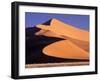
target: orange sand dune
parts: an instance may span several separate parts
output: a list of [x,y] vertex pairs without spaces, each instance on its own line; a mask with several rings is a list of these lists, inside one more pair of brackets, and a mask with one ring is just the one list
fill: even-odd
[[81,29],[75,28],[75,27],[64,23],[56,19],[52,19],[51,24],[50,26],[42,25],[37,25],[37,27],[45,30],[49,30],[55,32],[56,34],[65,36],[78,40],[89,42],[89,32]]
[[74,44],[70,41],[68,40],[61,40],[63,41],[56,42],[51,44],[47,46],[43,49],[43,53],[49,56],[51,56],[63,58],[76,59],[89,59],[88,54],[89,53],[85,51]]
[[89,52],[89,43],[84,41],[76,40],[65,36],[61,36],[53,32],[48,30],[42,30],[44,29],[41,30],[35,34],[38,35],[43,35],[49,37],[55,37],[69,40],[84,50],[88,52]]
[[84,41],[76,40],[65,36],[61,36],[53,32],[48,30],[42,30],[44,29],[41,30],[35,34],[38,35],[43,35],[49,37],[53,37],[65,39],[69,40],[84,50],[88,52],[89,52],[89,43]]
[[[62,42],[56,42],[47,46],[43,49],[44,54],[51,56],[63,58],[68,58],[81,59],[87,59],[89,54],[88,53],[88,48],[89,50],[88,46],[89,47],[88,43],[83,41],[75,40],[68,38],[67,38],[66,42],[65,40]],[[53,32],[49,31],[41,30],[38,32],[37,31],[37,35],[42,35],[50,37],[54,37],[63,38],[63,37],[58,35]],[[73,43],[74,46],[69,45],[68,42],[68,41],[72,41],[70,42]],[[77,51],[75,47],[79,48],[77,49]],[[85,56],[87,58],[84,58],[84,54]],[[73,50],[72,48],[73,46]],[[72,56],[73,55],[75,56]],[[81,58],[80,57],[81,55]]]
[[63,38],[64,40],[53,43],[47,46],[43,49],[43,53],[47,55],[61,58],[77,59],[89,59],[89,32],[81,29],[76,28],[70,25],[64,23],[56,19],[53,19],[51,22],[50,26],[48,25],[37,25],[37,27],[41,29],[40,31],[35,34],[38,35],[42,35],[46,36],[51,37]]

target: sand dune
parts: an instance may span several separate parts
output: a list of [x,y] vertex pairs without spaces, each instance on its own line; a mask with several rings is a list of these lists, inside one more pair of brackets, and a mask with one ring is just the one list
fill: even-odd
[[41,30],[35,34],[37,35],[41,35],[49,37],[53,37],[65,39],[69,40],[84,50],[88,52],[89,50],[89,43],[85,41],[82,41],[70,38],[66,36],[62,36],[57,34],[53,32],[48,30],[42,30],[44,29]]
[[56,19],[52,19],[51,24],[49,25],[37,25],[37,27],[41,29],[40,31],[35,34],[38,35],[42,35],[50,37],[54,37],[66,39],[66,40],[56,42],[49,45],[45,47],[44,48],[43,50],[44,54],[49,55],[47,56],[51,56],[63,58],[78,59],[89,59],[89,32],[81,29],[79,29],[70,25],[64,23]]
[[89,32],[81,29],[79,29],[75,27],[64,23],[56,19],[52,19],[50,26],[44,25],[37,25],[37,27],[45,30],[49,30],[55,32],[56,34],[65,36],[78,40],[89,42]]
[[56,42],[51,44],[47,46],[43,49],[43,53],[47,55],[57,57],[64,58],[77,59],[89,59],[88,54],[89,53],[85,51],[74,44],[70,41],[68,40],[61,40],[63,41]]

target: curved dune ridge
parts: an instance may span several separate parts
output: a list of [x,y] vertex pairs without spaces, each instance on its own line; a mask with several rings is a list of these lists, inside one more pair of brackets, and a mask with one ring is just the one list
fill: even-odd
[[42,50],[44,54],[48,55],[49,56],[57,57],[62,58],[77,59],[87,59],[88,61],[89,57],[89,32],[81,29],[79,29],[75,27],[62,22],[61,21],[56,19],[52,19],[50,23],[50,25],[43,25],[41,24],[36,26],[41,29],[40,31],[35,33],[37,35],[42,35],[50,37],[62,38],[65,39],[57,42],[55,42],[53,43],[48,45]]
[[[72,41],[66,40],[61,40],[63,41],[56,42],[51,44],[47,46],[43,49],[43,53],[47,55],[52,56],[63,58],[77,59],[88,59],[87,55],[88,57],[88,52],[87,52],[80,48],[76,45],[71,42]],[[55,51],[55,49],[56,49],[56,50]]]
[[75,27],[64,23],[56,19],[52,19],[51,24],[50,22],[50,26],[39,24],[41,25],[37,25],[38,28],[45,30],[49,30],[54,32],[59,35],[63,35],[74,39],[84,41],[89,42],[89,32],[81,29],[79,29]]

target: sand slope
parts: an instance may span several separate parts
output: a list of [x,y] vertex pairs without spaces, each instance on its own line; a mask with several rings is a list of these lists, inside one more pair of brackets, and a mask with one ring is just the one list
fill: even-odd
[[43,49],[43,53],[47,55],[57,57],[64,58],[77,59],[88,59],[88,52],[87,52],[80,48],[76,45],[71,42],[72,41],[66,40],[61,40],[63,41],[56,42],[51,44],[47,46]]

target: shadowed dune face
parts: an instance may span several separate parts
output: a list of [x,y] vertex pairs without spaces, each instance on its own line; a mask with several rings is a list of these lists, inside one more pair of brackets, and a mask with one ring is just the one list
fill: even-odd
[[41,29],[40,31],[35,34],[39,36],[40,35],[51,37],[55,37],[64,39],[64,41],[59,41],[54,43],[47,46],[43,49],[44,54],[51,56],[63,58],[67,58],[78,59],[89,59],[89,32],[81,29],[78,29],[74,27],[64,23],[56,19],[52,19],[50,26],[48,25],[37,25],[37,27]]

